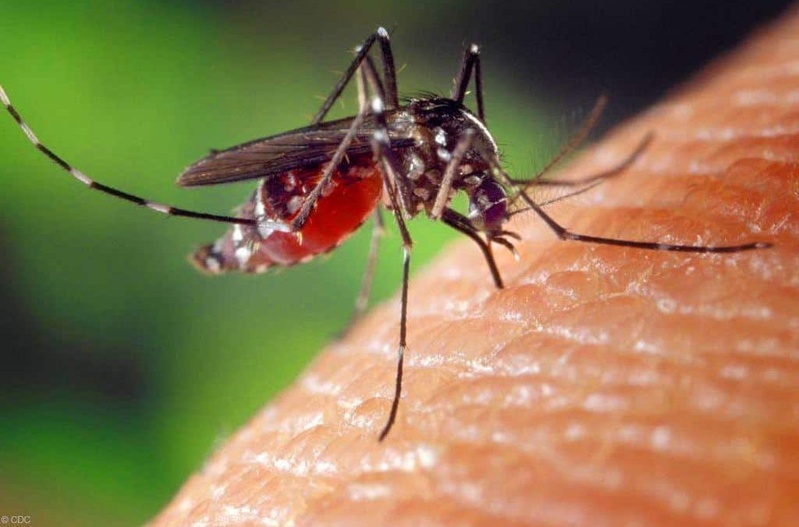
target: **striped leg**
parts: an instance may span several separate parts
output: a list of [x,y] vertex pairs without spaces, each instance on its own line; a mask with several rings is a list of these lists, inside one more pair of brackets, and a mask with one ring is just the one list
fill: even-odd
[[[754,242],[736,245],[720,246],[685,245],[601,237],[572,232],[558,223],[555,219],[544,211],[541,204],[536,203],[522,190],[518,196],[536,215],[540,217],[559,239],[587,243],[591,243],[649,250],[689,253],[733,253],[772,247],[771,242]],[[499,181],[512,188],[514,184],[513,180],[505,173],[499,165],[495,165],[492,171]]]
[[464,53],[459,70],[454,80],[450,98],[462,104],[467,93],[468,84],[472,77],[474,77],[475,87],[475,96],[477,104],[477,114],[481,122],[486,125],[483,97],[482,75],[480,62],[479,47],[475,44],[471,44]]
[[11,103],[4,89],[0,85],[0,100],[7,110],[15,120],[30,142],[41,152],[79,182],[90,188],[129,202],[164,214],[232,224],[255,225],[256,221],[252,219],[238,218],[211,214],[179,208],[155,202],[120,190],[95,181],[79,170],[73,167],[41,142]]

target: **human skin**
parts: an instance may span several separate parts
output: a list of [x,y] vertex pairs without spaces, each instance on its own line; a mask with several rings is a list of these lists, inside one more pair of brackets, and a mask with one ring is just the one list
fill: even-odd
[[399,305],[398,297],[372,311],[339,341],[330,345],[291,388],[267,406],[223,445],[187,483],[151,525],[605,525],[799,525],[799,38],[799,11],[795,10],[663,102],[610,135],[564,171],[563,179],[594,173],[625,157],[648,131],[656,134],[653,143],[627,172],[581,197],[548,210],[575,232],[628,239],[714,245],[769,241],[773,248],[726,255],[677,254],[560,241],[530,213],[518,216],[509,227],[521,235],[519,262],[500,250],[497,257],[507,288],[494,290],[480,252],[467,240],[452,247],[411,282],[404,392],[397,423],[384,443],[376,439],[387,417],[393,391]]

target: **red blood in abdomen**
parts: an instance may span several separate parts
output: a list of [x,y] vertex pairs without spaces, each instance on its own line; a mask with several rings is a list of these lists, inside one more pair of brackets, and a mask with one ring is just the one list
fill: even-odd
[[[214,274],[227,271],[261,272],[274,265],[287,266],[303,262],[335,248],[353,233],[377,207],[382,191],[382,177],[369,154],[351,158],[337,169],[332,178],[329,188],[323,193],[299,234],[276,230],[263,237],[255,226],[233,226],[215,243],[199,249],[193,256],[193,261],[200,269]],[[256,219],[257,200],[261,199],[266,217],[286,225],[298,215],[299,208],[321,179],[323,167],[296,170],[265,180],[249,200],[241,208],[237,216]]]
[[[357,229],[368,217],[376,207],[382,191],[382,181],[379,171],[372,165],[366,167],[352,167],[346,177],[337,173],[332,180],[332,188],[328,194],[320,197],[315,208],[300,232],[301,238],[294,233],[276,231],[261,241],[261,245],[253,259],[258,259],[262,255],[275,265],[290,265],[304,261],[316,255],[330,251],[339,245]],[[293,214],[285,220],[289,221],[297,215]]]

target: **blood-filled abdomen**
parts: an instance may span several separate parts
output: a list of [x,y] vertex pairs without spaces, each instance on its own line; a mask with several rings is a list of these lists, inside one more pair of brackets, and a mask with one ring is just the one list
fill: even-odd
[[262,180],[252,196],[239,210],[237,217],[257,219],[259,226],[234,225],[213,244],[202,247],[193,255],[192,260],[201,270],[215,274],[228,271],[262,272],[273,266],[287,266],[305,262],[338,246],[356,230],[377,207],[382,191],[382,178],[370,155],[351,156],[336,169],[327,188],[323,191],[304,226],[297,232],[288,232],[289,223],[297,216],[308,195],[320,181],[324,167],[294,170]]

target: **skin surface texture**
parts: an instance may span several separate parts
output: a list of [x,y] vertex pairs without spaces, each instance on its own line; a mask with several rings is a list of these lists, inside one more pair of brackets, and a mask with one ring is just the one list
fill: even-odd
[[330,345],[294,384],[227,441],[185,485],[152,525],[332,525],[563,526],[715,525],[720,526],[799,525],[799,38],[799,11],[793,11],[652,109],[614,132],[563,171],[563,178],[576,178],[608,168],[631,152],[646,133],[655,132],[653,144],[626,173],[579,198],[547,209],[562,223],[579,233],[674,243],[728,245],[755,241],[774,242],[774,248],[727,255],[674,254],[560,241],[530,213],[515,217],[509,228],[522,234],[518,262],[500,248],[496,255],[508,288],[494,289],[480,251],[468,239],[450,248],[411,282],[404,392],[397,423],[385,442],[377,443],[393,394],[399,307],[398,297],[372,311],[341,340]]

